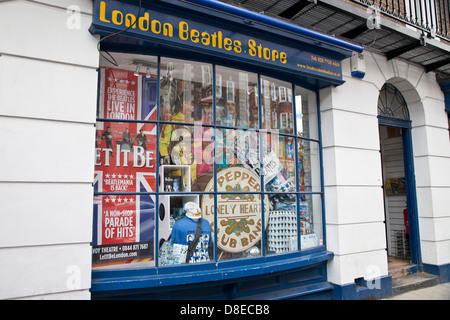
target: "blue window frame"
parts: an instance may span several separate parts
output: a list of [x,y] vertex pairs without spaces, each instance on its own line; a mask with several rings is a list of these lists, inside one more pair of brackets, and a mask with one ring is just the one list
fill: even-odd
[[[211,63],[157,56],[124,55],[125,64],[111,69],[105,61],[99,73],[99,97],[97,121],[93,241],[93,291],[113,290],[230,279],[299,267],[328,259],[329,255],[316,254],[325,250],[324,208],[319,102],[318,93],[296,85],[295,80],[287,81],[248,71]],[[210,255],[199,263],[184,263],[177,265],[163,265],[159,254],[174,226],[184,216],[183,207],[188,202],[198,203],[202,210],[204,219],[208,213],[212,239]],[[196,163],[192,160],[199,153],[213,162]],[[241,117],[237,120],[230,116],[233,112]],[[182,158],[190,153],[190,159]]]

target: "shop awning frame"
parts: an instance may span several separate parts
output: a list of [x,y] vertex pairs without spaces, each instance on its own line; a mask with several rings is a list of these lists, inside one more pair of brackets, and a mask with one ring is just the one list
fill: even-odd
[[360,53],[363,51],[363,47],[344,40],[340,39],[305,28],[282,20],[267,16],[262,13],[258,13],[242,8],[230,5],[226,3],[213,0],[179,0],[180,2],[193,4],[205,8],[242,18],[249,22],[253,22],[268,26],[277,29],[295,34],[300,36],[305,37],[334,46],[351,51],[354,51]]

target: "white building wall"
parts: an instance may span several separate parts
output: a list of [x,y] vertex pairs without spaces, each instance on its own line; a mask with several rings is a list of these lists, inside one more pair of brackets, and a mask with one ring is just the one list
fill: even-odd
[[324,165],[324,180],[325,188],[327,247],[336,254],[328,267],[328,280],[336,284],[343,285],[354,283],[355,279],[363,277],[369,279],[387,274],[386,240],[385,236],[381,168],[378,131],[377,104],[379,89],[370,82],[351,77],[349,62],[345,60],[343,66],[345,85],[334,88],[328,88],[320,91]]
[[323,144],[325,196],[326,200],[327,245],[329,249],[335,253],[334,259],[328,264],[328,281],[341,285],[354,283],[355,279],[363,277],[369,279],[388,274],[382,186],[382,178],[377,111],[378,92],[386,82],[391,82],[399,89],[407,101],[411,115],[420,230],[423,263],[438,265],[450,263],[450,212],[445,200],[450,198],[450,163],[449,150],[450,146],[447,119],[444,109],[444,97],[433,73],[427,73],[421,68],[396,60],[387,61],[385,57],[365,50],[366,76],[362,79],[351,77],[349,59],[343,62],[343,69],[345,84],[335,88],[328,88],[320,91]]
[[98,53],[96,47],[98,39],[88,32],[92,17],[92,0],[68,0],[26,1],[17,0],[13,1],[0,1],[0,137],[0,168],[0,261],[0,299],[90,299],[92,220],[92,187],[94,164],[95,111],[96,107]]
[[444,110],[444,99],[441,94],[433,96],[432,91],[427,89],[425,84],[423,89],[428,95],[420,100],[423,106],[425,122],[413,121],[413,141],[417,190],[422,256],[424,263],[438,266],[450,263],[450,212],[449,208],[450,190],[450,146],[447,115]]

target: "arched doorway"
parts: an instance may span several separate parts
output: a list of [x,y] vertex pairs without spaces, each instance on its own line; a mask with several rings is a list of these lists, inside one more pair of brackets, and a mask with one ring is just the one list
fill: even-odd
[[[396,268],[405,273],[415,272],[421,269],[421,262],[417,207],[416,188],[415,180],[410,116],[407,104],[401,92],[392,84],[386,83],[380,91],[378,102],[378,115],[381,159],[382,165],[385,214],[387,251],[390,270]],[[405,264],[409,268],[404,268]]]

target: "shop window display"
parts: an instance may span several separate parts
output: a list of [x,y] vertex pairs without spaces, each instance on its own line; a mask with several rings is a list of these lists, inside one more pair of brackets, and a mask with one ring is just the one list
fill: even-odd
[[295,138],[291,137],[283,136],[276,134],[263,134],[264,175],[265,189],[267,191],[288,193],[292,193],[296,192],[295,155]]
[[[93,265],[100,268],[143,267],[163,267],[174,264],[205,263],[296,252],[322,245],[322,201],[319,144],[315,93],[283,81],[240,70],[199,62],[167,58],[147,57],[150,73],[135,74],[131,68],[105,68],[101,69],[96,145],[96,165],[94,211]],[[188,248],[194,240],[195,248]]]

